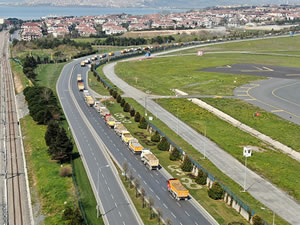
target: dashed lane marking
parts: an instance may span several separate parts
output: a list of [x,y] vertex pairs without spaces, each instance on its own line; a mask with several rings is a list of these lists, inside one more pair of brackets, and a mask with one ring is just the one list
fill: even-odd
[[186,210],[185,213],[187,216],[190,216]]
[[150,191],[153,192],[153,189],[149,187]]
[[119,212],[121,211],[118,212],[120,217],[122,217],[122,214]]
[[164,203],[163,202],[163,206],[168,209],[168,206]]
[[181,207],[181,204],[177,202],[176,202],[179,207]]
[[279,110],[281,109],[277,110],[273,110],[271,111],[272,113],[279,112],[283,112],[285,110]]
[[159,201],[161,199],[156,195],[156,197]]
[[112,199],[114,199],[114,196],[111,194]]
[[171,214],[176,220],[176,217],[174,213],[172,211]]

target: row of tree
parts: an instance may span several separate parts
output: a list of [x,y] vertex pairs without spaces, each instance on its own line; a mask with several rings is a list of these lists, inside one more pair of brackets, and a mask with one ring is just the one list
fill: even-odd
[[[34,71],[36,68],[38,64],[37,60],[32,56],[26,56],[26,57],[23,63],[23,72],[26,76],[28,78],[32,80],[35,80],[36,76],[36,73]],[[40,58],[39,59],[40,61]]]
[[43,49],[52,49],[60,46],[61,45],[66,45],[78,48],[87,49],[92,49],[92,47],[90,43],[86,42],[77,42],[69,38],[65,38],[61,39],[55,38],[46,37],[44,38],[37,39],[33,41],[31,41],[35,44],[40,48]]

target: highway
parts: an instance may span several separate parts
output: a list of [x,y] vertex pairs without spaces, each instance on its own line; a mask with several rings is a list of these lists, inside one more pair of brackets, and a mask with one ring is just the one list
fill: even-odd
[[[104,222],[108,225],[138,225],[143,224],[124,187],[122,186],[121,181],[113,164],[106,153],[105,147],[101,141],[89,126],[87,121],[81,110],[82,106],[87,106],[83,102],[79,102],[80,106],[79,107],[77,101],[74,97],[75,93],[76,98],[80,97],[77,87],[75,92],[73,94],[73,84],[76,84],[76,77],[71,81],[70,79],[72,74],[76,74],[84,71],[78,71],[78,61],[75,61],[66,65],[63,69],[60,77],[57,83],[57,92],[63,109],[68,121],[81,156],[98,204],[99,203]],[[88,111],[88,108],[82,110]]]
[[[86,77],[86,68],[82,68],[74,62],[66,66],[62,72],[57,87],[62,104],[69,123],[72,128],[72,131],[77,140],[77,144],[81,149],[83,158],[90,170],[92,180],[90,181],[95,184],[97,183],[97,163],[101,166],[106,164],[103,160],[102,154],[94,140],[97,135],[107,148],[111,155],[120,166],[127,160],[129,167],[133,169],[134,176],[140,180],[141,185],[146,190],[147,196],[152,196],[155,201],[155,208],[160,208],[163,212],[164,218],[170,218],[174,225],[191,224],[217,224],[208,213],[197,204],[194,199],[178,202],[172,198],[167,190],[167,178],[170,177],[164,169],[157,171],[149,171],[141,162],[139,158],[131,153],[126,146],[111,128],[107,127],[103,120],[94,108],[88,106],[84,101],[82,93],[78,91],[76,80],[76,75],[80,73]],[[109,188],[112,189],[119,185],[111,183],[113,176],[110,174],[103,174],[108,183],[107,185],[103,182],[100,183],[101,188],[105,189]],[[111,203],[104,200],[101,204],[107,209],[106,204],[110,205]],[[78,105],[74,104],[74,99],[71,98],[72,93]],[[101,170],[106,173],[111,170],[107,169]],[[68,89],[69,79],[71,83],[70,89]],[[92,129],[86,125],[88,122],[92,127]],[[84,116],[77,112],[81,110]],[[93,129],[97,133],[90,133]],[[81,118],[85,117],[87,121]],[[118,223],[109,223],[113,225]],[[70,69],[74,66],[74,70]],[[111,198],[108,194],[107,198]],[[116,217],[120,217],[117,213]],[[87,149],[86,145],[90,146]],[[122,215],[126,213],[121,212]]]
[[[203,146],[205,146],[206,157],[218,168],[229,177],[242,186],[244,185],[244,180],[245,166],[229,154],[215,144],[215,143],[204,137],[193,129],[163,108],[152,100],[148,98],[147,101],[147,110],[157,117],[176,133],[178,129],[178,135],[182,137],[186,141],[192,145],[195,149],[204,154]],[[257,174],[247,168],[247,191],[255,198],[272,210],[277,214],[292,224],[300,224],[300,205],[287,194]],[[123,91],[125,95],[134,99],[139,103],[144,106],[147,95],[139,90],[129,85],[115,74],[114,69],[116,62],[107,64],[102,70],[108,79]],[[176,50],[172,50],[172,52],[176,52]]]

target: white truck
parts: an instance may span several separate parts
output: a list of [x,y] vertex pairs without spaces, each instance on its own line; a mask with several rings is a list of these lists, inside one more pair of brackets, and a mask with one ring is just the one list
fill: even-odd
[[128,131],[124,125],[120,122],[116,122],[114,126],[114,129],[115,131],[118,136],[122,136],[123,131],[124,132],[128,132]]
[[159,167],[159,161],[155,155],[149,150],[148,149],[144,149],[143,151],[142,149],[141,157],[141,161],[151,170],[157,170]]

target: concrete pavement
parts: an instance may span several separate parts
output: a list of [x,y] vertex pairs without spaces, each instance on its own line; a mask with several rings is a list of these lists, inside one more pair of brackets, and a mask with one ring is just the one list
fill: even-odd
[[[178,128],[178,134],[186,141],[192,145],[196,149],[203,154],[203,142],[205,142],[207,158],[218,168],[236,182],[242,186],[244,182],[244,175],[245,167],[238,161],[215,144],[208,139],[204,137],[171,114],[153,101],[148,99],[147,102],[147,108],[152,114],[157,116],[162,121],[176,133]],[[280,216],[292,224],[300,224],[300,205],[284,192],[252,171],[247,168],[247,191],[255,198],[261,202]],[[139,103],[144,106],[147,95],[134,87],[130,86],[116,75],[114,70],[116,63],[112,63],[105,66],[103,69],[104,74],[119,88],[128,96],[134,99]]]

